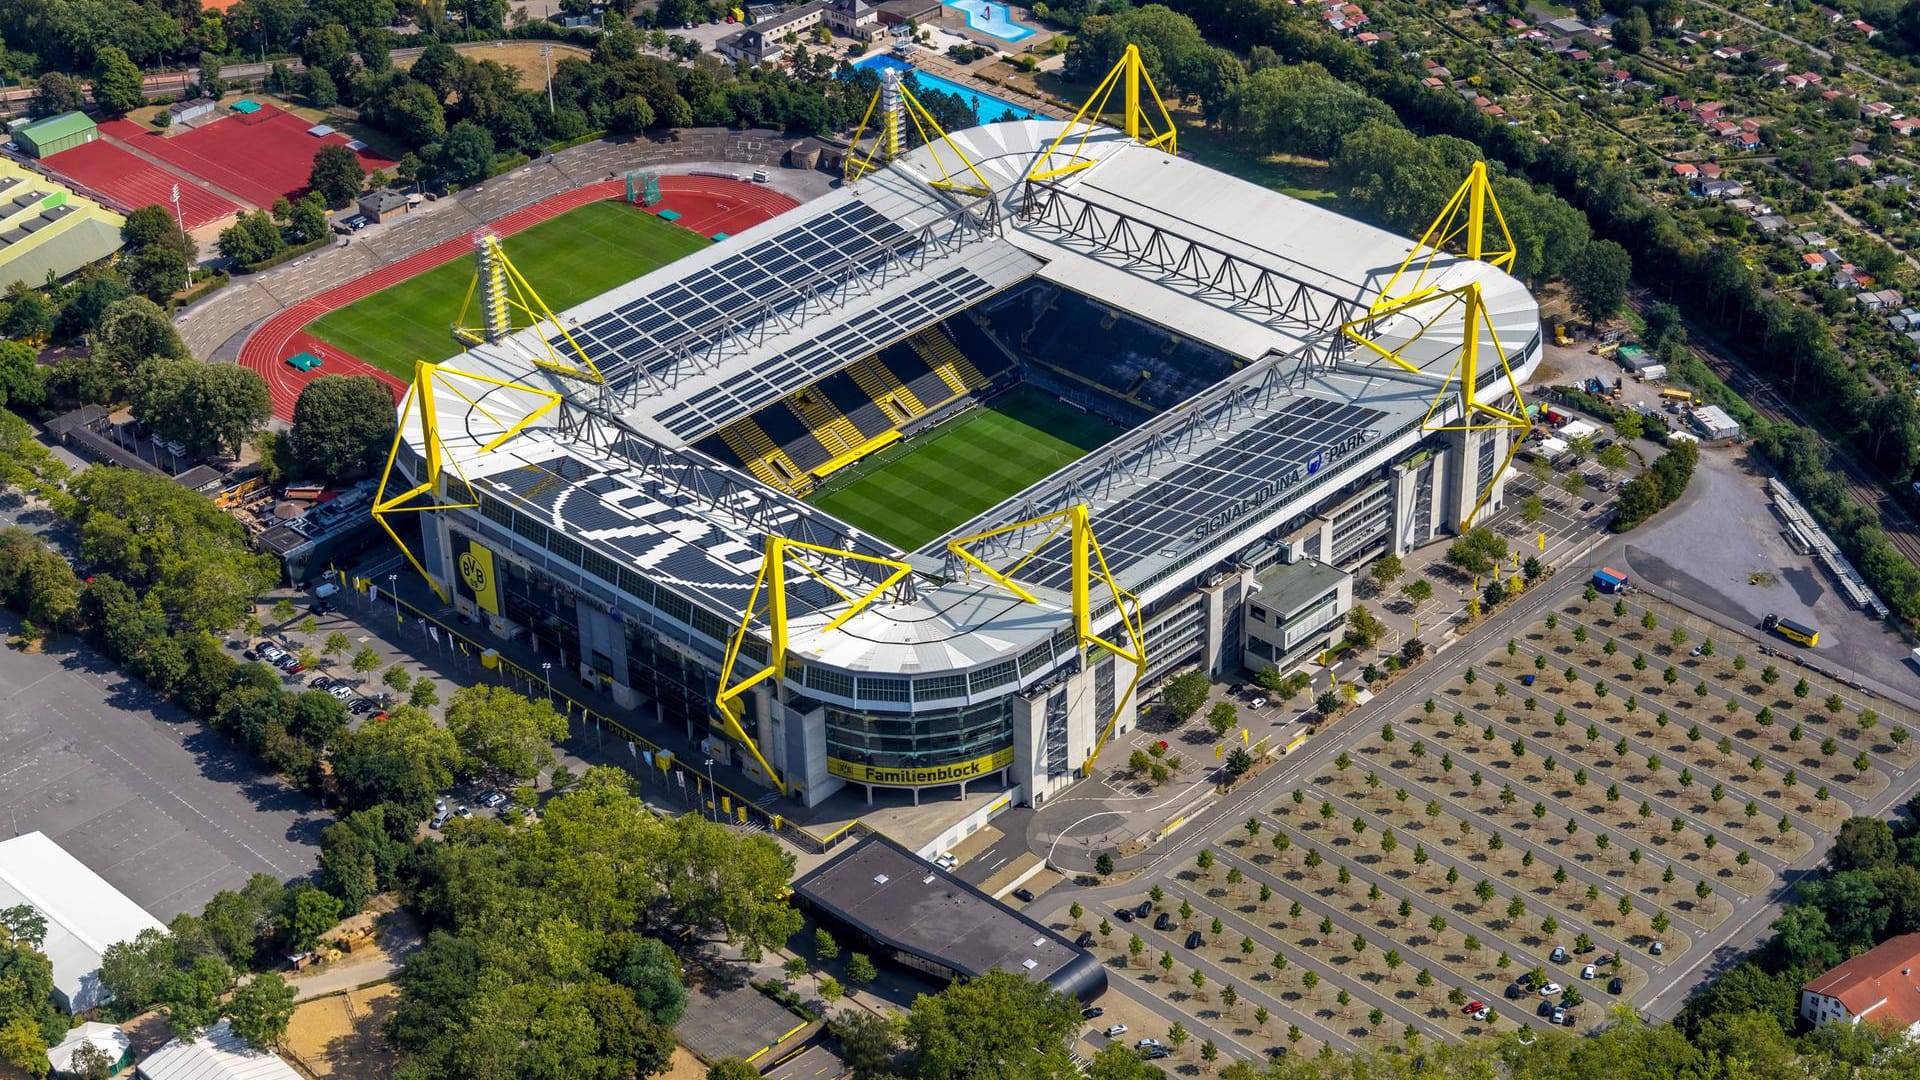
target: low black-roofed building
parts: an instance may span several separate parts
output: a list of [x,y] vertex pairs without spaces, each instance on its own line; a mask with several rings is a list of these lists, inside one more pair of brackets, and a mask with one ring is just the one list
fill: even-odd
[[795,883],[794,894],[801,907],[832,928],[840,939],[944,980],[970,979],[995,969],[1028,975],[1082,1001],[1092,1000],[1107,988],[1108,976],[1096,957],[1059,934],[939,869],[888,838],[875,833]]

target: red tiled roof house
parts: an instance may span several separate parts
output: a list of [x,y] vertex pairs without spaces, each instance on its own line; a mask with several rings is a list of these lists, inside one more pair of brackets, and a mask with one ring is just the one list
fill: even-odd
[[1896,937],[1835,967],[1803,986],[1800,997],[1799,1015],[1817,1027],[1832,1022],[1859,1023],[1863,1021],[1888,1026],[1907,1034],[1920,1034],[1920,932]]

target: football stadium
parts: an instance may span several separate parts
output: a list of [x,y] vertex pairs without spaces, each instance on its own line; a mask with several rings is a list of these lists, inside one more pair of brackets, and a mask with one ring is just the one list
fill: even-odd
[[[1198,666],[1217,676],[1306,662],[1336,628],[1352,588],[1326,586],[1372,558],[1449,537],[1495,509],[1525,415],[1517,390],[1541,356],[1538,305],[1507,268],[1512,247],[1480,166],[1416,242],[1185,160],[1137,56],[1128,55],[1074,121],[1035,119],[940,133],[895,78],[884,82],[842,184],[824,196],[555,314],[486,237],[477,242],[476,300],[485,317],[462,354],[416,373],[375,512],[442,596],[497,635],[531,641],[647,719],[707,732],[706,746],[773,790],[810,807],[840,792],[997,790],[1036,804],[1075,782],[1167,676]],[[1260,596],[1299,595],[1284,612]]]

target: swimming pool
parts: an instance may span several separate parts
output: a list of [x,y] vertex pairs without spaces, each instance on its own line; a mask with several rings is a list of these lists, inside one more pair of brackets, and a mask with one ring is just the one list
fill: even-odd
[[942,0],[943,5],[957,9],[965,13],[968,25],[975,30],[1009,42],[1017,42],[1031,36],[1036,32],[1034,28],[1023,25],[1013,20],[1008,6],[991,0]]
[[998,121],[1008,112],[1020,120],[1035,116],[1035,110],[989,94],[981,92],[930,73],[916,69],[910,63],[887,54],[880,54],[861,60],[855,67],[877,72],[891,68],[913,74],[922,87],[958,96],[972,107],[979,120],[984,123]]

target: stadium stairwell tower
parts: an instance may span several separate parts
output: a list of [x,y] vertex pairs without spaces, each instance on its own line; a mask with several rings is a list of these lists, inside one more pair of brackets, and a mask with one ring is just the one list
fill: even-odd
[[[1421,429],[1445,435],[1453,464],[1445,489],[1445,521],[1462,533],[1470,529],[1484,509],[1499,509],[1508,467],[1530,425],[1519,387],[1485,306],[1481,285],[1475,281],[1459,287],[1443,287],[1431,280],[1455,257],[1447,251],[1455,243],[1470,261],[1483,261],[1510,274],[1518,253],[1490,184],[1485,163],[1479,160],[1384,287],[1365,317],[1344,324],[1340,330],[1352,342],[1414,374],[1424,374],[1401,358],[1398,351],[1427,334],[1447,335],[1454,324],[1453,309],[1460,308],[1457,359],[1439,386]],[[1497,402],[1511,392],[1511,403],[1503,406],[1481,399],[1483,375],[1481,329],[1490,337],[1506,386],[1491,382],[1485,389]],[[1403,316],[1419,326],[1407,343],[1390,348],[1372,335]],[[1435,420],[1447,406],[1458,404],[1458,420]],[[1497,230],[1490,245],[1488,229]]]

